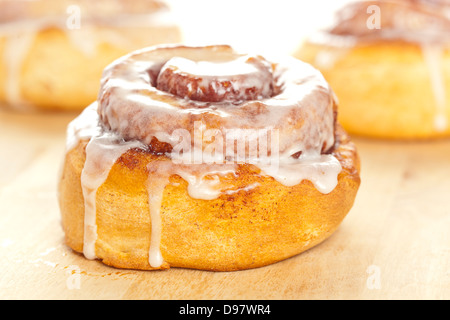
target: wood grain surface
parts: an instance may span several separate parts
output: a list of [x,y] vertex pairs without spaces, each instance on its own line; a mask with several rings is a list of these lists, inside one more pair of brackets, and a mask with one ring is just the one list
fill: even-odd
[[450,140],[415,142],[391,142],[353,138],[359,149],[362,162],[362,183],[354,206],[336,233],[320,245],[300,255],[273,265],[252,270],[219,273],[180,269],[152,272],[113,269],[95,261],[89,261],[65,247],[60,221],[56,190],[58,172],[64,152],[66,125],[76,114],[25,114],[2,110],[0,116],[0,299],[450,299]]

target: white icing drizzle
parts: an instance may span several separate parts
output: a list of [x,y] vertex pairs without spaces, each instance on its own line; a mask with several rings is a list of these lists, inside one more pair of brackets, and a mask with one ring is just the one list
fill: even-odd
[[444,48],[441,45],[425,44],[422,46],[422,50],[426,64],[428,67],[432,89],[434,97],[436,113],[434,119],[434,127],[437,131],[444,132],[448,127],[448,123],[446,111],[447,107],[447,101],[445,84],[443,75],[442,66]]
[[105,182],[114,163],[128,150],[134,148],[146,148],[140,141],[132,141],[126,142],[117,135],[109,132],[104,132],[98,122],[97,103],[95,102],[88,107],[75,119],[68,126],[67,132],[66,153],[67,153],[78,145],[81,140],[89,140],[86,149],[86,158],[84,167],[81,176],[81,183],[84,200],[85,211],[84,214],[84,240],[83,253],[87,259],[96,259],[95,246],[97,238],[96,209],[96,196],[98,188]]
[[[165,187],[169,184],[169,178],[173,175],[178,175],[184,179],[188,184],[187,190],[189,195],[194,199],[211,200],[216,199],[224,192],[220,187],[220,182],[219,177],[236,171],[234,166],[227,165],[221,166],[189,166],[177,164],[167,160],[160,162],[153,162],[148,165],[150,173],[147,180],[147,187],[149,207],[151,223],[151,231],[149,255],[149,264],[155,268],[159,268],[164,262],[160,249],[161,237],[162,230],[161,225],[161,209],[164,191]],[[206,175],[214,178],[212,179],[205,179]]]
[[283,185],[290,187],[294,186],[305,180],[311,181],[318,191],[324,194],[332,192],[338,183],[338,174],[342,171],[342,167],[339,161],[332,155],[322,155],[318,157],[309,157],[305,159],[299,158],[301,159],[286,158],[281,161],[278,167],[270,166],[260,166],[260,169],[268,176],[272,177]]
[[[233,164],[223,164],[221,165],[205,165],[205,167],[195,165],[175,166],[174,173],[183,178],[188,184],[188,189],[187,189],[189,196],[195,199],[210,200],[216,199],[224,192],[221,188],[220,176],[224,176],[228,174],[235,174],[237,166]],[[210,179],[205,179],[206,175],[210,177]]]
[[[160,64],[160,61],[149,61],[138,53],[140,60],[136,61],[127,56],[112,65],[112,73],[117,72],[111,80],[105,71],[102,85],[108,89],[113,88],[111,95],[101,92],[98,103],[94,103],[69,125],[67,150],[76,146],[81,139],[89,139],[86,149],[86,161],[81,178],[85,207],[85,232],[83,252],[88,259],[94,259],[97,236],[96,213],[96,192],[106,180],[112,167],[123,154],[133,148],[146,149],[154,136],[172,146],[172,153],[157,158],[146,165],[149,173],[146,184],[151,225],[149,263],[151,267],[158,268],[165,262],[160,250],[162,229],[161,212],[165,187],[169,184],[171,176],[177,175],[187,182],[187,192],[191,198],[208,201],[238,192],[247,192],[258,187],[258,183],[252,183],[234,190],[221,177],[237,175],[240,163],[251,164],[261,169],[261,175],[271,177],[283,185],[290,187],[298,184],[309,179],[321,193],[328,194],[337,186],[337,177],[343,168],[333,155],[322,155],[322,150],[328,150],[334,143],[333,97],[325,81],[316,70],[294,59],[278,64],[275,77],[282,88],[281,92],[262,101],[244,101],[243,106],[221,101],[212,106],[202,102],[185,100],[168,94],[149,85],[153,82],[152,63]],[[220,147],[212,155],[209,147],[203,148],[202,142],[216,133],[226,133],[227,143],[230,134],[231,152]],[[207,134],[208,121],[194,121],[192,130],[185,130],[186,114],[203,116],[229,124]],[[173,152],[180,141],[173,128],[179,128],[194,136],[182,145],[190,148],[179,155]],[[216,61],[229,61],[236,58],[236,54],[227,47],[208,47],[213,52],[224,50]],[[270,153],[257,154],[249,142],[259,141],[258,152],[268,146],[268,133],[277,126],[270,136]],[[182,52],[187,52],[194,61],[203,59],[196,48],[183,47]],[[169,47],[155,55],[169,60],[174,53]],[[246,151],[245,141],[249,143],[249,158],[233,151],[240,149]],[[249,81],[258,85],[262,84],[256,73]],[[253,126],[248,133],[231,128],[247,129],[249,124]],[[281,135],[285,139],[280,151],[279,144]],[[124,62],[128,65],[123,70],[119,64]],[[278,134],[284,127],[288,127],[288,131]],[[209,157],[215,161],[204,162]],[[166,131],[167,125],[174,132]],[[258,106],[264,110],[258,113]],[[248,73],[253,74],[255,70],[251,69]]]
[[79,116],[69,123],[67,130],[66,147],[66,152],[68,152],[74,148],[79,144],[80,140],[88,140],[92,137],[101,135],[101,129],[99,125],[99,119],[97,111],[97,103],[95,102],[83,110]]
[[35,34],[26,32],[18,32],[8,36],[6,39],[6,43],[3,57],[4,65],[7,71],[6,85],[5,86],[6,102],[18,108],[22,108],[27,106],[27,104],[22,97],[20,85],[22,68],[23,68],[23,63],[35,38]]
[[[291,152],[291,154],[313,148],[316,154],[320,154],[324,145],[331,147],[334,143],[334,116],[333,112],[334,98],[326,81],[318,71],[309,65],[291,57],[268,59],[274,66],[273,75],[277,86],[281,87],[280,92],[266,99],[245,101],[239,104],[224,102],[213,103],[188,100],[157,89],[153,84],[149,71],[159,68],[176,55],[193,61],[210,60],[217,62],[226,62],[243,57],[227,46],[215,46],[202,48],[175,46],[159,46],[136,51],[116,61],[105,69],[99,96],[99,112],[101,121],[109,128],[120,133],[127,139],[139,139],[148,144],[159,133],[170,133],[175,128],[182,128],[191,131],[196,119],[207,117],[217,124],[216,129],[224,131],[228,128],[243,128],[260,130],[270,128],[279,131],[279,152]],[[248,115],[252,112],[252,121],[248,121]],[[110,95],[116,98],[109,100]]]
[[163,197],[164,190],[168,182],[168,177],[155,177],[154,175],[150,174],[148,178],[147,185],[149,207],[151,223],[151,233],[149,253],[149,263],[152,267],[157,268],[163,264],[164,260],[161,253],[160,249],[161,235],[161,208]]
[[98,189],[106,180],[112,167],[119,158],[127,151],[134,148],[143,148],[142,142],[134,141],[126,142],[117,139],[117,135],[105,132],[98,136],[93,136],[90,140],[86,148],[86,161],[81,176],[81,183],[83,192],[85,208],[84,233],[84,243],[83,252],[87,259],[95,259],[95,244],[97,237],[96,212],[96,195]]
[[[87,259],[96,259],[95,246],[97,239],[96,208],[96,197],[97,191],[106,180],[112,167],[119,158],[130,149],[137,148],[145,149],[145,145],[138,141],[125,141],[117,134],[110,132],[104,132],[99,123],[96,111],[97,103],[93,103],[81,115],[71,122],[68,128],[67,151],[71,150],[82,140],[89,140],[86,150],[86,161],[82,172],[81,181],[85,207],[84,243],[83,252]],[[149,167],[149,174],[146,187],[148,192],[149,211],[151,223],[151,229],[149,255],[149,262],[152,267],[157,268],[163,264],[164,260],[160,250],[161,234],[161,207],[164,190],[169,182],[169,176],[178,175],[188,183],[187,192],[193,199],[211,200],[216,199],[223,194],[230,195],[241,191],[246,192],[258,187],[260,183],[254,183],[236,190],[222,189],[219,177],[236,173],[237,164],[210,164],[192,165],[172,162],[167,160],[159,162],[156,166],[153,161]],[[273,178],[285,186],[293,186],[306,179],[311,181],[319,191],[325,194],[331,192],[337,184],[337,176],[342,169],[336,158],[331,155],[323,155],[318,158],[307,157],[296,159],[281,157],[279,161],[280,166],[272,166],[265,164],[259,164],[262,174]]]

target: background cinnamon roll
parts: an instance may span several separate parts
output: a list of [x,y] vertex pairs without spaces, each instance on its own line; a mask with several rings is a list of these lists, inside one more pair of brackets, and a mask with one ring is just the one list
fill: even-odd
[[295,55],[319,68],[335,91],[340,101],[339,119],[344,127],[351,133],[374,137],[411,139],[449,136],[450,132],[450,6],[447,1],[407,0],[382,0],[380,1],[361,1],[351,2],[338,11],[335,21],[330,27],[309,37]]
[[98,259],[114,267],[150,270],[177,267],[222,271],[254,268],[273,263],[300,253],[320,243],[334,232],[351,208],[360,184],[358,155],[348,136],[336,121],[337,106],[334,94],[320,73],[309,65],[291,57],[273,58],[238,53],[228,46],[193,47],[173,45],[152,47],[133,52],[111,63],[103,73],[98,99],[69,125],[66,154],[59,186],[59,199],[67,245],[91,259]]
[[0,0],[0,82],[0,103],[19,109],[70,110],[80,111],[97,97],[102,70],[115,59],[134,49],[161,43],[171,43],[180,41],[180,32],[172,17],[168,6],[160,0],[116,1],[58,0],[19,1]]

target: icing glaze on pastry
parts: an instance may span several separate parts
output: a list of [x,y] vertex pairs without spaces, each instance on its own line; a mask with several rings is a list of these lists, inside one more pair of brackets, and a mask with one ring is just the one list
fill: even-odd
[[[69,125],[68,151],[82,140],[89,140],[86,149],[86,161],[82,176],[82,187],[85,200],[85,225],[84,254],[89,259],[95,259],[96,226],[95,196],[115,162],[129,149],[142,149],[168,161],[153,161],[148,164],[147,190],[152,228],[148,262],[155,268],[160,267],[164,260],[160,252],[161,228],[160,212],[164,189],[174,174],[186,180],[188,194],[193,198],[207,201],[236,191],[226,183],[226,179],[237,175],[239,163],[252,164],[262,175],[272,177],[284,186],[292,186],[309,179],[321,193],[330,193],[337,185],[337,178],[342,169],[340,162],[329,152],[335,145],[334,134],[336,117],[334,95],[318,71],[296,59],[272,60],[239,54],[227,46],[189,47],[175,45],[154,47],[137,51],[118,60],[105,69],[98,100]],[[215,142],[223,138],[222,149],[216,148],[212,161],[204,162],[204,156],[211,146],[205,136],[214,132]],[[203,71],[205,64],[218,64],[211,68],[215,73]],[[197,87],[194,91],[182,91],[181,83],[190,90],[189,84]],[[180,132],[187,134],[189,140],[182,141]],[[254,189],[253,183],[242,189]],[[160,77],[169,68],[170,73]]]

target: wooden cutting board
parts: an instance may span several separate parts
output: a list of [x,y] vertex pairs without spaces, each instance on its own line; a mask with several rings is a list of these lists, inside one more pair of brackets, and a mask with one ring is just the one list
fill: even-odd
[[58,170],[64,153],[66,124],[76,115],[34,114],[23,114],[0,110],[0,265],[0,299],[450,299],[450,140],[409,143],[355,139],[362,161],[362,183],[354,206],[336,233],[324,243],[298,256],[267,267],[244,271],[219,273],[180,269],[152,272],[113,269],[95,261],[88,261],[64,245],[56,196]]

